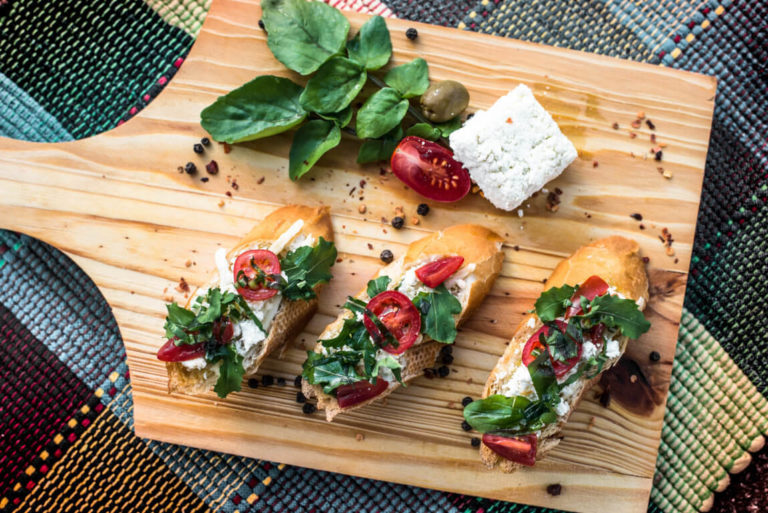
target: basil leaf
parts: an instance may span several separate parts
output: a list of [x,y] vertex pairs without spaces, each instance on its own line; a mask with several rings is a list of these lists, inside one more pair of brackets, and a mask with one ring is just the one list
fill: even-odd
[[390,159],[397,146],[404,135],[402,127],[399,123],[395,128],[380,138],[364,141],[360,147],[357,159],[357,163],[362,164],[381,161],[386,161]]
[[462,121],[460,116],[456,116],[456,117],[452,119],[442,123],[437,123],[434,125],[441,133],[442,137],[447,137],[453,132],[459,129],[462,125]]
[[323,120],[312,120],[301,127],[294,136],[289,155],[289,177],[295,181],[307,173],[322,155],[339,144],[341,139],[341,133],[339,128],[334,122]]
[[415,136],[432,141],[439,139],[442,135],[441,129],[434,127],[428,123],[416,123],[407,129],[406,134],[408,136]]
[[186,325],[190,324],[195,318],[195,314],[191,311],[184,308],[173,302],[174,303],[166,305],[168,313],[167,318],[168,322],[175,324]]
[[371,95],[357,113],[356,129],[359,138],[379,138],[397,126],[406,114],[409,105],[408,101],[402,98],[398,92],[391,88],[384,88]]
[[307,75],[315,71],[330,58],[342,50],[346,42],[349,29],[349,22],[338,10],[321,2],[308,2],[304,0],[263,0],[261,4],[263,21],[267,32],[267,43],[274,56],[288,68],[303,75]]
[[618,327],[623,335],[633,339],[639,338],[641,335],[649,330],[651,325],[646,319],[635,302],[630,299],[624,299],[608,294],[596,297],[591,301],[588,313],[577,317],[588,318],[596,323],[600,322],[604,324],[609,328]]
[[352,40],[347,42],[347,50],[349,58],[364,66],[367,71],[376,70],[386,65],[390,58],[392,53],[392,46],[389,32],[384,19],[380,16],[375,16],[366,22]]
[[433,340],[444,343],[452,343],[457,335],[455,315],[461,313],[462,309],[461,304],[446,288],[443,283],[429,293],[421,292],[412,300],[422,313],[422,332]]
[[516,427],[524,417],[524,410],[531,404],[530,400],[522,396],[508,397],[496,394],[483,399],[474,401],[464,408],[463,415],[465,419],[476,431],[483,433]]
[[307,113],[298,101],[302,88],[286,78],[267,75],[256,78],[223,96],[219,97],[216,101],[201,112],[201,125],[215,140],[230,143],[236,143],[269,136],[288,130],[303,121]]
[[542,322],[551,322],[565,314],[567,308],[566,303],[573,295],[576,288],[568,285],[564,285],[561,287],[553,287],[543,292],[536,302],[535,307],[536,313]]
[[243,357],[234,350],[232,344],[227,345],[218,345],[215,354],[208,354],[206,358],[210,361],[216,361],[221,360],[221,364],[219,368],[220,375],[213,389],[219,397],[224,398],[231,392],[240,391],[242,381],[245,371],[243,364]]
[[549,323],[549,335],[545,337],[541,334],[540,339],[544,338],[543,343],[549,347],[549,351],[553,359],[562,362],[566,361],[577,356],[579,344],[583,343],[583,336],[580,321],[572,319],[567,325],[565,333],[561,332],[558,326],[554,323]]
[[361,90],[367,78],[367,73],[361,65],[349,59],[337,56],[332,58],[322,65],[308,82],[300,97],[301,106],[306,110],[321,113],[332,113],[340,111],[348,106]]
[[327,241],[321,236],[315,246],[303,246],[287,254],[281,261],[282,272],[286,274],[286,283],[281,290],[283,297],[289,300],[296,300],[301,299],[308,300],[316,297],[314,287],[320,283],[327,282],[332,278],[330,268],[336,263],[337,251],[333,242]]
[[412,61],[393,68],[386,74],[384,80],[387,85],[396,90],[405,98],[409,98],[421,95],[426,91],[429,86],[428,68],[427,63],[423,58],[417,58]]
[[353,111],[350,105],[344,109],[338,112],[332,113],[317,113],[320,117],[327,120],[332,121],[340,128],[346,127],[350,122],[352,118]]
[[373,280],[370,280],[367,285],[367,293],[369,298],[372,298],[382,292],[386,291],[389,284],[391,280],[388,276],[381,276]]
[[553,384],[557,386],[556,378],[547,352],[543,351],[539,356],[529,363],[527,367],[537,395],[540,399],[545,397],[547,391]]

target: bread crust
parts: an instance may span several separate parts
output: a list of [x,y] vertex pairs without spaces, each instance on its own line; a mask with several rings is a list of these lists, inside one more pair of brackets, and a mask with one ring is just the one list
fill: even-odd
[[[580,248],[568,258],[560,262],[547,280],[544,290],[568,284],[573,285],[580,284],[591,276],[597,275],[624,296],[634,300],[643,299],[640,310],[644,309],[649,297],[648,278],[644,264],[639,254],[638,244],[633,240],[617,236],[612,236],[594,242]],[[544,325],[533,312],[524,317],[503,354],[490,374],[483,391],[482,398],[494,395],[498,375],[506,370],[509,375],[522,364],[522,351],[527,340]],[[537,460],[542,458],[560,443],[562,428],[587,391],[599,381],[599,375],[592,379],[581,381],[569,404],[569,412],[558,423],[547,426],[541,433],[538,443]],[[512,472],[522,466],[495,454],[486,445],[481,445],[480,453],[482,461],[489,467],[499,466],[504,472]],[[622,336],[619,340],[620,349],[623,354],[629,339]],[[615,359],[605,370],[619,360]]]
[[[281,234],[300,218],[304,223],[298,234],[311,236],[317,241],[321,237],[328,241],[333,241],[333,230],[328,206],[313,207],[301,205],[288,205],[274,210],[261,221],[234,247],[227,254],[228,261],[246,249],[254,246],[267,247]],[[265,358],[277,349],[284,348],[285,344],[298,335],[317,310],[318,300],[315,298],[309,301],[282,301],[279,309],[268,331],[263,350],[246,370],[245,376],[254,375]],[[218,370],[212,372],[209,368],[207,379],[203,370],[189,369],[178,362],[165,362],[169,378],[168,387],[170,393],[176,392],[191,395],[203,394],[212,389],[218,379]],[[216,282],[218,274],[214,272],[205,288]],[[189,308],[197,290],[188,297],[185,308]],[[319,284],[314,289],[317,293],[323,285]]]
[[[413,264],[427,257],[435,255],[460,255],[464,257],[464,262],[458,272],[470,265],[475,264],[474,274],[478,279],[470,285],[469,293],[457,320],[458,327],[481,302],[490,290],[501,269],[504,257],[501,247],[504,240],[493,231],[478,225],[466,224],[452,226],[411,243],[403,256],[379,270],[373,278],[386,275],[396,283]],[[433,365],[443,344],[431,340],[415,346],[403,353],[405,358],[405,367],[402,373],[402,382],[407,382],[423,374],[424,369]],[[329,422],[340,413],[360,408],[385,397],[395,391],[400,385],[396,382],[390,384],[389,388],[377,396],[352,407],[343,409],[339,408],[336,398],[323,392],[321,386],[313,386],[303,379],[302,390],[306,397],[317,397],[319,409],[324,409]],[[319,335],[319,340],[330,338],[339,331],[345,319],[351,317],[351,313],[344,309],[337,318]],[[355,296],[365,301],[370,300],[365,288]],[[321,345],[319,341],[314,350],[320,352]]]

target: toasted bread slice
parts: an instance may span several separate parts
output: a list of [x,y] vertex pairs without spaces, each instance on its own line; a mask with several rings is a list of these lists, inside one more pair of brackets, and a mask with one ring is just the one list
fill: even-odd
[[[406,254],[379,270],[374,278],[385,275],[391,278],[391,283],[397,285],[407,270],[423,263],[424,259],[434,256],[460,255],[464,257],[464,262],[458,272],[471,265],[475,266],[471,274],[476,277],[460,300],[462,309],[456,320],[458,327],[482,301],[490,289],[501,268],[504,257],[501,247],[503,240],[494,232],[478,225],[468,224],[453,226],[413,242],[409,246]],[[423,342],[415,345],[403,353],[405,364],[402,373],[403,382],[409,381],[423,374],[424,369],[432,367],[443,344],[425,338]],[[330,421],[341,412],[361,408],[390,394],[400,386],[398,382],[391,382],[387,390],[375,397],[348,408],[340,408],[336,397],[324,393],[321,386],[312,386],[305,379],[302,384],[303,393],[308,397],[317,397],[319,409],[325,409],[327,421]],[[319,340],[332,338],[338,334],[345,319],[351,317],[351,312],[345,310],[319,335]],[[355,296],[366,302],[370,299],[365,288]],[[321,351],[322,345],[318,342],[315,348],[316,353]]]
[[[629,299],[638,301],[640,309],[644,309],[649,297],[647,274],[636,242],[619,236],[613,236],[592,243],[579,249],[571,256],[560,263],[547,280],[545,290],[567,284],[572,285],[581,283],[591,276],[598,275],[619,293]],[[483,393],[483,398],[496,394],[502,382],[496,378],[501,374],[512,375],[522,363],[522,350],[529,338],[544,325],[535,314],[531,313],[524,317],[507,347],[488,378]],[[575,391],[568,402],[570,408],[567,415],[561,417],[557,423],[549,425],[542,431],[538,441],[537,460],[542,458],[560,442],[561,438],[560,434],[563,426],[584,395],[600,379],[599,375],[590,380],[582,379],[575,387]],[[480,451],[483,462],[490,467],[497,465],[505,472],[511,472],[522,466],[501,457],[482,444]],[[625,350],[628,338],[623,336],[618,339],[621,353]],[[616,363],[617,358],[605,366],[604,370]]]
[[[312,237],[316,243],[320,237],[333,242],[333,232],[328,207],[312,207],[297,205],[289,205],[273,211],[254,227],[226,256],[228,261],[249,248],[267,248],[299,219],[304,222],[296,236],[301,234]],[[243,362],[247,376],[255,373],[262,362],[267,356],[276,350],[284,347],[286,343],[300,333],[317,309],[317,298],[307,301],[296,301],[282,300],[275,317],[268,330],[267,337],[260,350],[248,361]],[[169,392],[177,392],[187,394],[202,394],[212,389],[219,377],[218,366],[210,366],[204,369],[190,369],[177,362],[166,362],[169,379]],[[215,285],[218,274],[215,272],[206,288]],[[197,290],[189,298],[185,307],[189,308],[196,295]],[[316,293],[323,284],[315,286]]]

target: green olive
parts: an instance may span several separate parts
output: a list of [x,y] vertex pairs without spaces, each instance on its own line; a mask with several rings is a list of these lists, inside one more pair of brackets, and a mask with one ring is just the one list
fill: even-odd
[[425,117],[433,122],[445,122],[455,117],[465,110],[469,102],[469,94],[467,90],[461,83],[451,80],[446,80],[432,84],[421,97],[420,101],[421,109]]

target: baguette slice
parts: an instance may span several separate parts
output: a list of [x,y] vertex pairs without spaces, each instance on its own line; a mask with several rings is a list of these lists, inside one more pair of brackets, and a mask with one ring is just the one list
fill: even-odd
[[[260,222],[232,249],[226,254],[227,262],[249,248],[267,248],[298,220],[303,220],[303,225],[297,235],[312,236],[316,245],[320,237],[333,242],[333,231],[328,207],[313,207],[297,205],[289,205],[273,211]],[[276,315],[269,329],[261,350],[248,362],[244,362],[246,376],[254,374],[264,359],[279,347],[284,349],[285,343],[298,335],[317,310],[317,297],[309,301],[291,301],[283,299]],[[195,395],[204,393],[212,389],[219,377],[218,367],[211,367],[204,369],[188,369],[178,362],[166,362],[169,378],[168,391]],[[215,286],[218,280],[218,272],[214,272],[211,279],[205,288]],[[189,308],[196,295],[197,290],[188,299],[185,308]],[[317,293],[322,284],[318,284],[314,289]]]
[[[476,269],[472,273],[477,279],[470,284],[467,292],[463,297],[461,313],[456,316],[457,328],[482,301],[489,291],[501,269],[504,255],[501,249],[503,239],[490,230],[478,225],[467,224],[453,226],[413,242],[409,246],[406,254],[379,270],[374,278],[385,275],[391,278],[391,286],[399,283],[406,271],[421,264],[426,257],[437,256],[459,255],[464,257],[464,261],[458,273],[468,266],[474,264]],[[443,343],[427,340],[415,345],[403,353],[405,363],[402,373],[402,382],[407,382],[423,374],[425,368],[433,367]],[[305,379],[302,383],[302,389],[305,396],[318,398],[318,409],[325,409],[327,421],[331,421],[337,415],[342,412],[357,409],[387,396],[401,385],[396,382],[391,382],[388,389],[375,397],[345,409],[340,408],[336,397],[324,393],[322,386],[311,385]],[[345,319],[351,317],[349,310],[345,310],[319,335],[319,340],[332,338],[338,334]],[[367,302],[370,299],[365,288],[355,296]],[[322,345],[318,341],[314,351],[321,352]]]
[[[617,236],[612,236],[592,243],[579,249],[571,256],[560,263],[547,280],[545,290],[567,284],[572,285],[581,283],[591,276],[598,275],[611,287],[629,299],[637,301],[642,311],[649,300],[648,279],[636,241]],[[483,398],[496,394],[502,382],[496,378],[501,374],[512,375],[522,363],[522,350],[528,339],[544,325],[533,312],[525,316],[504,352],[488,378],[483,393]],[[575,392],[568,401],[570,409],[557,423],[551,424],[543,429],[538,441],[537,461],[558,445],[561,439],[560,433],[565,423],[584,395],[600,379],[599,375],[590,380],[583,378],[579,381]],[[499,466],[505,473],[517,470],[521,465],[503,458],[492,451],[483,444],[480,450],[482,460],[489,467]],[[623,336],[618,339],[621,354],[625,349],[629,339]],[[620,358],[616,358],[606,363],[604,370],[616,363]]]

